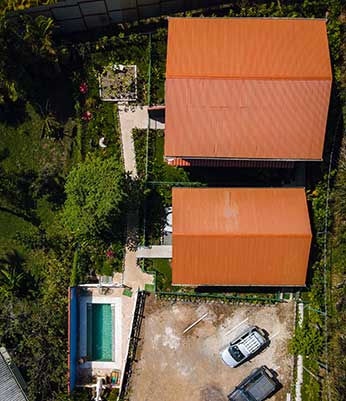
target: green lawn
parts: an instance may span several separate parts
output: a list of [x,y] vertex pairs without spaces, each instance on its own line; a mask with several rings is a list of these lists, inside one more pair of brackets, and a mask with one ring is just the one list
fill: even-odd
[[[175,182],[189,182],[189,178],[186,172],[181,168],[171,166],[166,163],[163,158],[164,150],[164,130],[149,130],[149,132],[145,129],[134,129],[133,136],[135,148],[137,168],[138,174],[145,184],[147,189],[144,200],[142,220],[142,228],[145,220],[145,242],[151,244],[158,244],[162,234],[162,230],[165,223],[165,208],[171,206],[172,198],[172,193],[171,189]],[[145,181],[146,151],[147,133],[148,135],[148,176]]]
[[10,173],[18,174],[29,171],[37,173],[44,169],[51,169],[55,163],[59,163],[59,167],[64,168],[67,155],[64,142],[57,142],[44,136],[42,132],[43,128],[43,121],[42,117],[34,108],[30,103],[27,103],[25,109],[25,120],[16,125],[1,123],[0,128],[1,143],[0,144],[0,160],[2,169]]
[[1,211],[0,214],[0,255],[4,254],[11,249],[18,248],[18,244],[17,239],[20,236],[29,236],[33,234],[38,232],[38,228],[21,218],[9,213]]
[[[84,159],[88,153],[93,153],[93,155],[97,155],[104,157],[115,156],[119,161],[121,158],[121,148],[120,133],[117,114],[117,105],[111,102],[103,102],[95,100],[94,106],[90,107],[84,106],[84,110],[89,109],[92,113],[92,119],[88,122],[82,122],[82,130],[81,149],[82,159]],[[99,145],[99,141],[101,137],[105,137],[106,148],[102,149]]]
[[172,284],[171,286],[172,278],[172,272],[171,263],[170,259],[152,259],[152,266],[150,270],[154,270],[156,273],[156,290],[159,291],[168,291],[172,290]]

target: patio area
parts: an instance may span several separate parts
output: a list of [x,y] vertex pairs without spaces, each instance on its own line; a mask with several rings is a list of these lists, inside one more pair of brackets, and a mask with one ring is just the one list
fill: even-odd
[[82,286],[77,288],[78,315],[77,336],[77,342],[76,387],[89,387],[95,384],[97,378],[103,377],[105,383],[114,388],[120,388],[123,379],[124,369],[127,357],[129,342],[132,326],[132,321],[138,293],[123,287],[108,287]]

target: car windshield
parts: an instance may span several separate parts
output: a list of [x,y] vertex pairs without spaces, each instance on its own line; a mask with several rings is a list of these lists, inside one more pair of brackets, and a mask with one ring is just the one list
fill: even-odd
[[245,358],[245,357],[239,349],[238,346],[234,345],[229,347],[229,352],[234,359],[238,362]]

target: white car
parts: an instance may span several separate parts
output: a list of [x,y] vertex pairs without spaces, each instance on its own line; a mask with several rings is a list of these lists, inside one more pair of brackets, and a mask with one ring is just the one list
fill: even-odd
[[269,344],[269,340],[268,336],[264,332],[264,331],[255,326],[252,326],[244,332],[230,343],[221,353],[221,357],[224,363],[229,366],[233,368],[239,365],[252,357]]

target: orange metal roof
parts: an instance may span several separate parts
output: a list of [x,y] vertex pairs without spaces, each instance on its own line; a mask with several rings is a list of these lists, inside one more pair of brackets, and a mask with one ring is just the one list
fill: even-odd
[[331,81],[286,81],[228,80],[178,79],[171,79],[166,82],[166,118],[165,155],[177,157],[217,157],[247,159],[298,159],[321,160],[322,156],[331,85]]
[[297,160],[321,160],[328,112],[331,87],[331,70],[325,20],[235,19],[208,19],[178,18],[169,20],[169,30],[166,79],[166,107],[165,156],[183,158],[203,157],[208,158]]
[[324,79],[331,80],[332,77],[325,20],[293,19],[237,18],[169,18],[166,77],[240,78],[269,79]]
[[173,275],[172,280],[173,284],[200,285],[215,285],[304,286],[310,250],[311,234],[306,198],[304,189],[285,188],[173,188],[173,258],[172,263]]

